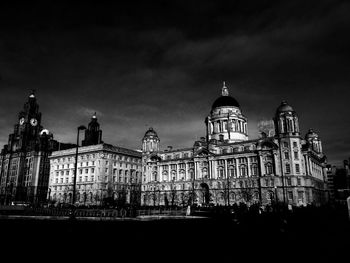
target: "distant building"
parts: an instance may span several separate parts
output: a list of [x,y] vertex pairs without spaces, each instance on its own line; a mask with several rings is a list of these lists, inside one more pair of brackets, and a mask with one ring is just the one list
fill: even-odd
[[346,200],[350,195],[350,173],[349,162],[348,160],[344,160],[344,166],[341,168],[334,166],[327,166],[327,181],[328,183],[330,200],[331,202],[340,203],[346,204]]
[[48,130],[43,128],[41,124],[41,115],[35,95],[31,93],[23,109],[18,115],[18,123],[15,124],[13,133],[9,135],[8,144],[2,148],[0,158],[0,204],[9,204],[15,201],[38,203],[46,201],[48,187],[49,171],[49,161],[48,157],[52,151],[59,148],[64,149],[75,146],[71,144],[63,144],[53,140],[53,135]]
[[[263,123],[261,127],[269,132],[260,138],[252,140],[248,138],[247,121],[237,100],[230,96],[225,83],[222,88],[222,95],[213,103],[210,113],[205,120],[206,128],[206,136],[195,142],[193,146],[189,148],[160,150],[160,140],[155,130],[151,128],[146,132],[142,140],[142,160],[143,170],[141,202],[145,205],[185,205],[190,204],[207,205],[214,204],[225,205],[243,202],[249,204],[259,202],[265,205],[279,201],[294,205],[321,204],[325,203],[327,199],[325,178],[326,174],[326,160],[319,137],[311,128],[304,138],[300,134],[298,115],[290,105],[283,101],[277,109],[273,121],[273,125],[269,122]],[[269,131],[274,127],[274,132]]]
[[[140,204],[141,164],[141,152],[111,145],[102,142],[101,138],[102,132],[98,123],[96,114],[94,114],[82,141],[83,146],[79,147],[76,186],[76,205],[83,205],[90,206],[106,204],[106,203],[120,205],[130,204],[135,205]],[[75,168],[75,160],[76,148],[73,149],[56,151],[50,156],[50,171],[49,194],[50,202],[59,205],[72,204],[73,187]]]

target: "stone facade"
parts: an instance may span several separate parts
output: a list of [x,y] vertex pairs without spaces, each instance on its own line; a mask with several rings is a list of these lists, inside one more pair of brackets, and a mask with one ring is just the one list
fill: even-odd
[[[102,205],[108,198],[121,205],[128,204],[139,204],[141,173],[141,152],[127,149],[103,143],[101,144],[79,147],[78,153],[78,157],[76,185],[76,205]],[[49,200],[55,204],[72,204],[72,199],[75,165],[75,159],[76,149],[68,149],[70,150],[54,151],[50,157],[50,169]]]
[[298,116],[291,106],[284,102],[277,108],[273,121],[275,130],[273,137],[263,133],[260,138],[252,140],[248,138],[247,119],[242,113],[240,106],[236,100],[229,95],[228,89],[224,83],[222,90],[222,96],[215,101],[209,115],[205,120],[206,128],[206,136],[195,142],[193,146],[188,148],[160,150],[160,140],[156,132],[151,128],[146,132],[142,142],[143,146],[142,165],[143,177],[142,175],[141,201],[143,205],[186,205],[190,204],[207,205],[213,204],[226,205],[243,202],[249,205],[258,202],[264,205],[277,201],[295,205],[322,204],[326,201],[326,186],[325,182],[326,168],[326,158],[323,153],[321,140],[317,134],[311,130],[302,138],[300,132]]

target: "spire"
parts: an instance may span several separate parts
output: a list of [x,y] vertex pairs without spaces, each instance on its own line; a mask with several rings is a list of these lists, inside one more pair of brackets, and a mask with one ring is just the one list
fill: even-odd
[[226,84],[224,80],[223,83],[222,92],[222,96],[229,96],[229,92],[227,86],[226,88]]

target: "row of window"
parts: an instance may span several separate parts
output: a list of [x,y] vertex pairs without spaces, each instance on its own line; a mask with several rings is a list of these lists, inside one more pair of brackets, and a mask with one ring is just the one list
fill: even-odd
[[[107,154],[107,158],[110,159],[119,160],[124,161],[137,163],[141,163],[141,159],[128,156],[119,155],[115,154]],[[94,159],[98,156],[95,154],[88,154],[84,155],[80,155],[78,156],[78,160],[85,160]],[[75,161],[75,158],[73,157],[62,157],[64,158],[60,158],[53,160],[60,163],[64,162],[68,162]]]
[[[288,151],[285,151],[284,154],[284,159],[289,160],[290,158],[290,156]],[[295,160],[299,160],[299,153],[296,151],[292,152],[294,153],[294,158]]]
[[[289,147],[289,143],[287,142],[283,142],[283,146],[284,148],[288,148]],[[296,148],[298,147],[298,145],[296,141],[293,141],[293,147]]]
[[[286,162],[285,167],[286,174],[290,174],[291,172],[291,167],[289,163],[287,163]],[[295,171],[298,175],[300,172],[300,164],[295,164]]]

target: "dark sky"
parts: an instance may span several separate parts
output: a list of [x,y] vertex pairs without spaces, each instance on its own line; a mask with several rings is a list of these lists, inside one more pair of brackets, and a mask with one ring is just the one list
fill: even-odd
[[320,135],[330,164],[340,164],[342,160],[350,156],[349,88],[350,80],[350,5],[347,1],[321,0],[266,1],[262,0],[230,1],[126,1],[122,3],[109,4],[86,2],[42,1],[29,4],[0,4],[0,145],[4,144],[31,89],[35,89],[42,114],[42,125],[54,133],[54,138],[60,141],[75,142],[76,126],[88,123],[95,110],[103,131],[104,142],[132,148],[140,148],[143,135],[149,126],[154,127],[160,137],[162,146],[187,147],[206,132],[204,122],[214,100],[220,95],[222,83],[225,80],[232,96],[238,100],[247,119],[250,139],[258,137],[257,122],[262,119],[271,119],[282,100],[288,101],[298,113],[303,134],[311,127]]

